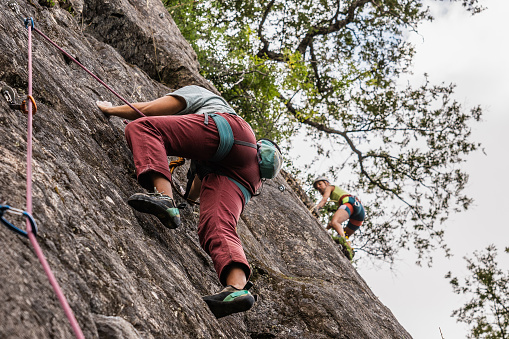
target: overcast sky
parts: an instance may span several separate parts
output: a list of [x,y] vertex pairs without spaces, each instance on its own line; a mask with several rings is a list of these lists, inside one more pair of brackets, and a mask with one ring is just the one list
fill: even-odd
[[465,339],[468,332],[468,326],[450,317],[453,310],[463,306],[467,299],[454,294],[450,285],[444,277],[449,270],[455,276],[462,277],[468,274],[463,256],[472,257],[473,250],[481,250],[494,243],[499,249],[498,262],[509,270],[509,255],[502,253],[504,248],[509,245],[509,229],[503,213],[509,205],[509,185],[507,179],[509,172],[509,111],[509,46],[508,42],[509,26],[509,0],[479,0],[489,9],[472,17],[460,5],[451,5],[448,0],[441,2],[431,2],[436,21],[419,26],[419,35],[413,34],[408,38],[416,45],[417,53],[414,63],[415,82],[420,83],[424,72],[428,73],[432,83],[453,83],[457,85],[455,98],[466,107],[481,105],[484,110],[483,122],[474,126],[472,139],[482,143],[486,153],[478,152],[470,156],[463,168],[471,175],[466,193],[475,199],[474,205],[466,212],[451,215],[446,224],[446,240],[455,256],[451,259],[441,258],[439,252],[432,268],[418,268],[411,257],[406,261],[404,255],[393,273],[386,269],[375,270],[371,267],[359,267],[358,270],[374,292],[415,339],[442,338],[440,329],[444,339]]

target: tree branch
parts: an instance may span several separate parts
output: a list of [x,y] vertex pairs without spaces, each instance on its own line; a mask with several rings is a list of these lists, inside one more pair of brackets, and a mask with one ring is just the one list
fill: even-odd
[[271,0],[267,6],[262,16],[258,29],[258,36],[263,46],[261,50],[257,54],[258,57],[263,58],[265,57],[271,60],[278,61],[286,61],[287,58],[281,53],[277,53],[275,52],[269,51],[269,46],[270,42],[264,37],[263,32],[263,26],[276,0]]
[[338,31],[353,21],[355,16],[355,11],[359,8],[363,7],[367,3],[373,0],[355,0],[348,9],[346,17],[344,19],[335,21],[327,26],[319,27],[315,27],[311,28],[300,43],[296,49],[300,54],[304,56],[306,50],[309,46],[315,36],[322,35],[326,35]]
[[[362,8],[365,4],[374,1],[372,0],[355,0],[346,11],[346,17],[341,20],[337,20],[339,12],[339,7],[337,12],[334,16],[333,22],[327,25],[319,27],[314,27],[310,28],[296,49],[303,57],[307,49],[312,43],[314,37],[320,35],[325,35],[336,32],[343,28],[353,21],[355,17],[355,13],[358,8]],[[268,50],[270,42],[269,43],[262,33],[263,25],[271,9],[274,4],[275,0],[271,0],[264,13],[258,29],[258,34],[263,46],[257,54],[257,56],[261,58],[265,57],[271,60],[280,62],[287,61],[287,57],[284,56],[284,54]]]
[[310,63],[316,78],[315,83],[317,88],[320,93],[324,93],[325,92],[321,79],[318,68],[318,63],[314,50],[312,42],[310,45],[310,51],[311,61]]
[[[342,136],[353,152],[357,155],[359,166],[361,171],[361,175],[363,175],[374,185],[387,192],[391,193],[398,199],[405,204],[425,223],[421,214],[416,207],[408,202],[399,194],[393,189],[387,186],[382,182],[373,178],[364,167],[364,159],[372,156],[366,156],[358,149],[356,147],[351,139],[347,134],[348,132],[336,130],[325,125],[314,121],[308,118],[303,118],[301,114],[293,106],[290,100],[288,100],[281,94],[279,94],[279,98],[285,105],[290,113],[300,122],[309,126],[311,126],[320,131],[330,134],[334,134]],[[431,226],[427,225],[428,229]]]

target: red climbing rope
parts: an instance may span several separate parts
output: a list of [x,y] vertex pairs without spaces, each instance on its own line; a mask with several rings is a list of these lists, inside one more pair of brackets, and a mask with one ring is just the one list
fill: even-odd
[[106,88],[109,90],[121,100],[125,103],[136,112],[142,116],[146,116],[125,99],[119,94],[116,92],[99,78],[90,71],[78,61],[49,38],[38,29],[34,27],[33,26],[33,30],[39,34],[51,44],[78,65],[89,74]]

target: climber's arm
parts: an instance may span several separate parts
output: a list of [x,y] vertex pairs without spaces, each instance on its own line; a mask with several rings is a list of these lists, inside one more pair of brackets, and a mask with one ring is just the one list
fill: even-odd
[[330,185],[328,185],[323,194],[322,199],[315,207],[318,209],[324,207],[328,200],[330,196],[330,195],[334,189],[334,186]]
[[[186,107],[186,103],[183,98],[174,96],[165,96],[149,102],[142,102],[131,104],[137,109],[147,116],[154,116],[173,115],[181,111]],[[128,105],[114,106],[109,102],[97,101],[96,104],[103,113],[107,115],[112,115],[131,120],[133,120],[142,117]]]

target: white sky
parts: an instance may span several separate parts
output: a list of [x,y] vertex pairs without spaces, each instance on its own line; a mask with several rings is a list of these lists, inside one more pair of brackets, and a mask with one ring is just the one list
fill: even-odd
[[[454,98],[467,109],[479,105],[484,109],[483,121],[473,126],[472,141],[482,142],[486,155],[479,151],[468,157],[463,169],[470,174],[470,180],[465,193],[474,198],[474,203],[467,212],[452,214],[445,224],[445,239],[453,255],[453,259],[444,259],[442,250],[437,251],[432,268],[415,266],[415,255],[402,253],[393,272],[386,267],[376,270],[372,265],[358,266],[358,271],[381,301],[389,308],[407,331],[416,339],[464,339],[469,331],[466,324],[456,322],[451,316],[453,310],[463,306],[468,298],[454,294],[448,280],[444,278],[448,271],[460,278],[469,275],[463,256],[473,257],[473,251],[483,250],[490,244],[495,244],[499,250],[498,261],[505,269],[509,269],[509,256],[502,251],[509,243],[509,229],[503,214],[504,208],[509,205],[509,185],[506,178],[509,174],[509,161],[504,157],[508,154],[509,126],[509,22],[506,18],[509,13],[509,0],[480,0],[488,9],[472,17],[460,4],[441,1],[426,0],[437,20],[422,25],[408,38],[415,44],[417,52],[410,82],[419,85],[424,81],[423,74],[427,73],[432,84],[453,83],[457,85]],[[327,171],[330,161],[324,159],[313,164],[318,173]],[[310,159],[311,155],[301,150],[301,159]]]
[[432,268],[420,268],[414,265],[413,257],[409,254],[406,262],[404,256],[398,264],[395,272],[359,267],[358,270],[374,292],[415,339],[443,338],[448,339],[464,339],[469,331],[466,324],[456,322],[451,316],[452,311],[462,306],[469,299],[454,294],[445,274],[451,270],[454,276],[463,277],[469,274],[463,256],[472,257],[473,251],[485,249],[489,244],[495,244],[499,249],[498,261],[505,269],[509,268],[509,256],[502,251],[509,243],[509,229],[502,212],[509,203],[509,185],[506,179],[509,173],[509,162],[506,158],[508,152],[509,128],[509,57],[509,22],[506,18],[509,13],[509,0],[480,0],[489,9],[472,17],[458,4],[452,5],[448,1],[430,2],[436,18],[435,22],[423,24],[418,30],[420,35],[413,34],[410,38],[416,45],[417,53],[414,63],[414,75],[417,83],[422,80],[422,73],[428,73],[432,83],[456,83],[455,98],[466,107],[481,105],[484,110],[483,122],[474,126],[472,139],[482,143],[486,153],[478,152],[469,157],[463,168],[471,175],[466,193],[475,199],[474,205],[466,212],[452,215],[446,223],[446,239],[454,256],[451,260],[442,258],[438,251]]

